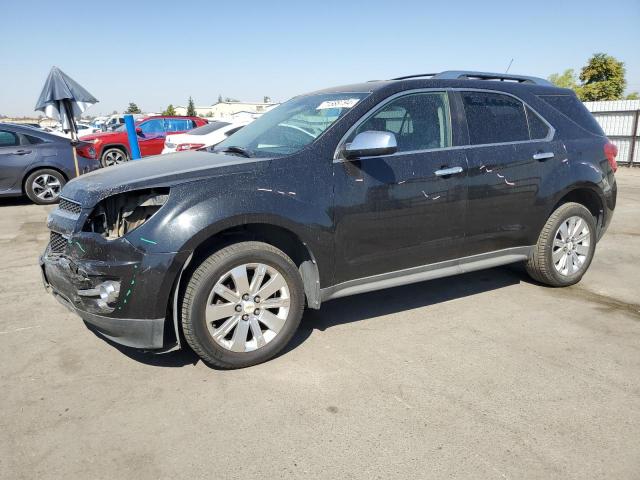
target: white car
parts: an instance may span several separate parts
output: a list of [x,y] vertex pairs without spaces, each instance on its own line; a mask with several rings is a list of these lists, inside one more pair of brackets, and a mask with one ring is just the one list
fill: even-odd
[[167,135],[162,153],[163,154],[202,148],[216,145],[251,122],[252,120],[233,122],[215,121],[211,121],[207,124],[189,131],[181,134]]
[[[78,137],[95,133],[100,130],[88,124],[82,123],[77,123],[77,129]],[[71,133],[66,133],[61,130],[61,128],[56,128],[58,129],[51,130],[50,134],[51,133],[69,138],[71,137]]]

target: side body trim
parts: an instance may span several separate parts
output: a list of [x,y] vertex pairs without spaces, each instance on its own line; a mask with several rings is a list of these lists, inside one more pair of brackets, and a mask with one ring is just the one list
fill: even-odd
[[321,295],[322,301],[362,293],[429,280],[490,268],[526,260],[534,247],[529,246],[511,248],[435,263],[348,281],[329,287],[321,289]]

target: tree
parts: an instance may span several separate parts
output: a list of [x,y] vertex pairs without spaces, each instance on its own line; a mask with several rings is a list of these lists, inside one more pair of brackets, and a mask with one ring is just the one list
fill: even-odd
[[548,80],[557,86],[563,88],[567,88],[575,90],[578,85],[574,69],[566,69],[562,74],[554,73],[549,76]]
[[130,102],[128,107],[125,111],[124,113],[129,114],[138,114],[142,113],[140,109],[134,102]]
[[589,60],[580,73],[580,79],[582,83],[580,91],[580,98],[584,101],[613,100],[618,100],[622,98],[626,85],[624,63],[611,56],[604,53],[595,53]]
[[218,95],[218,101],[217,99],[218,103],[219,103],[223,102],[223,98],[221,94]]
[[176,112],[174,106],[171,104],[169,104],[166,109],[162,112],[162,115],[171,116],[175,116],[176,114]]
[[622,99],[626,84],[624,63],[611,56],[604,53],[595,53],[581,70],[579,77],[580,83],[578,83],[573,69],[567,69],[561,74],[554,73],[547,78],[557,86],[574,90],[582,101],[615,100]]
[[194,102],[191,96],[190,95],[188,102],[186,116],[195,116],[197,115],[195,107]]
[[626,96],[625,99],[630,100],[639,100],[640,98],[640,94],[637,92],[632,92]]

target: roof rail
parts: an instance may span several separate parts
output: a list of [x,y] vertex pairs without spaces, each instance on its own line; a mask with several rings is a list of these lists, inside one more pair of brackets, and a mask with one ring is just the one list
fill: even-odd
[[412,75],[394,78],[393,80],[401,80],[413,78],[428,77],[435,79],[452,79],[488,80],[509,81],[546,86],[553,86],[553,84],[547,80],[541,78],[529,76],[506,74],[486,72],[470,71],[446,71],[438,73]]

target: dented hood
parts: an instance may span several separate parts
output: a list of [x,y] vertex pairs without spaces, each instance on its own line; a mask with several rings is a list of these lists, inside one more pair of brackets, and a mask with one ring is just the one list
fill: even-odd
[[216,154],[204,151],[188,151],[177,153],[148,157],[119,165],[100,169],[81,176],[68,182],[62,190],[61,196],[79,203],[84,207],[91,207],[106,197],[119,193],[143,188],[162,187],[170,187],[178,184],[227,174],[231,175],[266,167],[269,159],[246,158],[228,154]]

